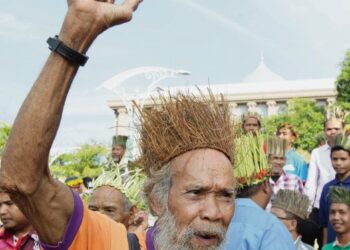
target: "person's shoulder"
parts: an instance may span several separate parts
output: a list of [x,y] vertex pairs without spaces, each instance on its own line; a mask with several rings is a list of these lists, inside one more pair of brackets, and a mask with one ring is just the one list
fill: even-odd
[[322,250],[330,250],[334,249],[333,245],[333,241],[332,243],[330,243],[322,247]]
[[314,148],[311,152],[311,155],[320,154],[321,152],[326,150],[328,148],[324,145],[319,147]]
[[337,180],[336,178],[335,178],[331,180],[326,183],[325,184],[323,188],[323,190],[327,190],[331,187],[329,186],[333,186],[336,185],[338,181]]

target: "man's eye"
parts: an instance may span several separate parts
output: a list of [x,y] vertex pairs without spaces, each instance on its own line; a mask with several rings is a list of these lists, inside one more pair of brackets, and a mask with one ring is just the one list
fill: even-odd
[[195,195],[198,196],[196,195],[201,195],[203,193],[202,190],[196,189],[191,189],[193,190],[189,190],[188,189],[187,194]]
[[89,210],[96,211],[97,211],[97,208],[95,207],[89,207]]
[[104,210],[108,213],[114,213],[115,211],[115,209],[111,208],[109,208]]

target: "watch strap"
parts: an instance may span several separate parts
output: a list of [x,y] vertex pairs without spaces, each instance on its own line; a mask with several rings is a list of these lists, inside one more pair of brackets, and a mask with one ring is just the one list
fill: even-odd
[[88,56],[85,55],[71,48],[66,45],[60,40],[59,39],[57,35],[54,37],[49,37],[47,41],[50,50],[57,53],[66,59],[81,66],[84,66],[88,59]]

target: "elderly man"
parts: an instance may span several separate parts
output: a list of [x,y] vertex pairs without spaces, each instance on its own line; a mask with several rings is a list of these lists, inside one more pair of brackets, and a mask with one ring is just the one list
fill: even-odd
[[343,123],[344,115],[337,109],[331,109],[326,118],[324,124],[324,132],[327,142],[327,143],[320,147],[318,147],[312,150],[307,180],[305,184],[305,192],[308,196],[311,202],[312,211],[309,217],[313,224],[310,224],[310,227],[306,228],[305,232],[306,242],[312,244],[316,238],[321,247],[323,243],[322,236],[322,230],[319,224],[319,208],[321,195],[324,185],[335,177],[335,171],[332,165],[331,158],[331,148],[334,144],[334,140],[337,134],[342,133],[343,129]]
[[93,181],[93,191],[89,200],[88,208],[93,211],[97,211],[107,216],[115,221],[123,224],[130,231],[134,231],[143,224],[143,218],[137,216],[137,212],[138,208],[144,208],[144,203],[141,196],[141,192],[144,181],[144,175],[139,171],[130,172],[128,176],[126,177],[121,174],[120,168],[115,168],[115,169],[102,173],[97,179]]
[[[48,40],[52,52],[38,78],[21,108],[12,129],[2,160],[0,186],[9,192],[11,197],[33,224],[45,249],[77,249],[126,250],[129,246],[125,227],[103,215],[87,209],[78,195],[50,175],[48,167],[48,158],[50,149],[58,129],[66,97],[79,66],[84,64],[86,60],[85,53],[98,35],[108,28],[129,21],[140,0],[126,0],[120,4],[105,0],[68,0],[68,11],[59,35]],[[234,182],[232,164],[233,138],[230,111],[224,101],[218,103],[213,96],[209,98],[177,95],[169,98],[162,98],[157,109],[141,111],[142,118],[141,135],[141,161],[148,177],[146,189],[149,202],[153,212],[159,216],[155,237],[151,238],[139,235],[138,241],[143,250],[154,242],[157,249],[200,249],[214,249],[220,246],[234,210]]]
[[272,203],[271,213],[275,215],[286,227],[291,234],[295,244],[297,250],[312,250],[315,248],[303,242],[302,243],[301,230],[303,223],[308,217],[309,200],[307,196],[302,194],[297,191],[289,190],[280,190],[277,194],[275,199]]
[[271,198],[272,190],[269,180],[271,169],[268,164],[267,159],[262,146],[265,140],[260,134],[255,135],[251,134],[247,134],[236,140],[236,144],[237,152],[235,158],[235,175],[238,181],[238,190],[236,202],[236,209],[229,228],[226,250],[263,250],[267,249],[272,250],[290,250],[295,249],[291,236],[283,225],[276,217],[265,211],[267,205]]
[[350,249],[350,190],[344,187],[335,186],[331,188],[329,193],[330,197],[330,222],[336,234],[336,240],[324,246],[321,250],[346,250]]
[[[268,155],[269,163],[272,169],[270,180],[271,187],[273,192],[271,198],[272,203],[279,190],[294,190],[304,194],[304,189],[302,181],[299,177],[294,174],[290,173],[286,173],[283,168],[285,164],[285,157],[287,141],[278,137],[268,137]],[[268,203],[267,210],[271,209],[271,202]]]

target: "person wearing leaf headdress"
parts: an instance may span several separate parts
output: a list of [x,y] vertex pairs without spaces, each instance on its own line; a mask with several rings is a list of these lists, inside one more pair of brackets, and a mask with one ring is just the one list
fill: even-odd
[[145,177],[141,172],[141,170],[138,170],[131,172],[127,175],[121,173],[121,169],[118,167],[114,169],[103,173],[93,181],[93,191],[89,200],[89,209],[93,211],[98,211],[116,221],[124,224],[126,228],[132,231],[144,222],[140,216],[136,216],[139,208],[145,210],[145,204],[141,196],[141,192]]
[[275,215],[286,227],[291,234],[295,244],[296,250],[313,250],[313,247],[303,242],[301,235],[303,223],[308,217],[309,213],[308,211],[310,202],[307,196],[300,193],[301,192],[290,190],[280,190],[277,194],[272,204],[271,213]]
[[336,174],[335,178],[329,182],[324,185],[321,196],[320,201],[320,211],[319,216],[320,224],[323,229],[324,244],[334,241],[336,236],[333,228],[329,220],[329,211],[330,207],[329,194],[329,189],[333,186],[342,186],[350,188],[350,138],[342,134],[340,134],[335,137],[334,145],[331,150],[331,161]]
[[272,193],[271,200],[267,207],[268,211],[271,207],[271,203],[273,201],[279,190],[294,190],[304,194],[304,189],[302,181],[299,177],[294,174],[286,172],[284,168],[286,160],[285,157],[287,146],[287,141],[278,137],[272,136],[273,137],[268,137],[267,142],[268,160],[272,170],[271,171],[270,183],[272,188]]
[[322,250],[350,250],[350,192],[349,188],[340,186],[334,186],[329,189],[330,207],[330,223],[334,229],[336,236],[335,240],[324,246]]
[[267,205],[271,198],[272,190],[269,180],[271,173],[271,167],[269,166],[267,157],[263,150],[263,146],[265,139],[261,134],[254,135],[250,133],[240,137],[235,140],[235,155],[234,174],[237,179],[238,185],[235,214],[231,220],[227,238],[226,249],[245,250],[263,250],[267,249],[272,250],[287,250],[295,249],[293,241],[290,234],[281,222],[273,215],[265,211]]
[[324,185],[335,177],[335,171],[332,165],[331,158],[331,149],[334,144],[334,142],[336,135],[342,133],[344,126],[345,113],[339,108],[333,105],[329,107],[325,116],[324,125],[324,134],[326,138],[326,144],[320,147],[313,149],[311,153],[311,157],[308,172],[308,176],[305,185],[305,192],[308,196],[311,202],[312,211],[309,217],[316,226],[308,229],[305,237],[307,244],[312,244],[316,238],[317,239],[318,245],[323,246],[323,236],[322,229],[319,224],[319,212],[321,195]]

